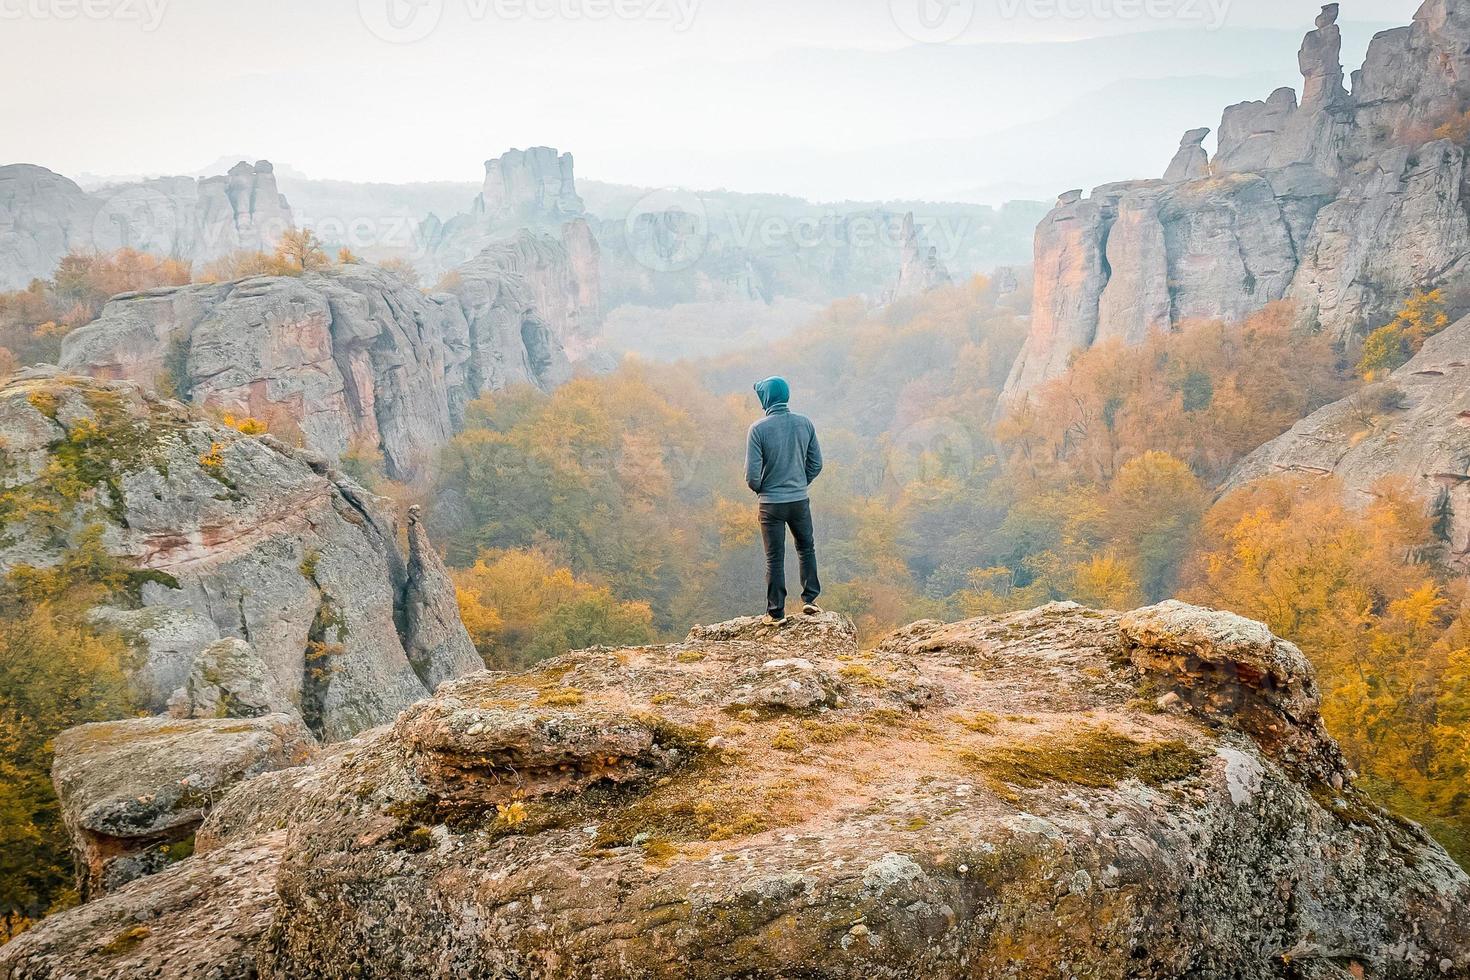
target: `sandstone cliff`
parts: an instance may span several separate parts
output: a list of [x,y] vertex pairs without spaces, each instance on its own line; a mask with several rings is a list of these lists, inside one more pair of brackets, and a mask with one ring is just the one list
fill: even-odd
[[70,180],[41,167],[19,164],[0,167],[0,290],[24,288],[32,279],[52,276],[59,260],[71,251],[108,251],[126,247],[200,263],[240,250],[270,250],[281,234],[295,224],[289,205],[277,189],[273,167],[267,160],[251,164],[241,161],[225,175],[206,178],[170,177],[113,186],[88,194]]
[[342,739],[391,719],[443,680],[483,666],[458,619],[455,596],[420,527],[410,529],[407,561],[385,502],[365,492],[312,453],[293,450],[271,437],[250,437],[129,384],[26,370],[0,386],[0,467],[6,479],[1,499],[0,574],[25,566],[49,568],[98,548],[120,566],[131,587],[91,614],[99,624],[119,630],[134,651],[130,669],[136,702],[147,711],[189,717],[289,715],[324,740]]
[[199,829],[194,857],[81,908],[52,917],[0,950],[3,980],[76,976],[644,978],[804,977],[907,978],[1110,976],[1462,978],[1470,976],[1470,880],[1423,831],[1380,810],[1357,791],[1321,721],[1311,667],[1297,649],[1241,618],[1170,603],[1122,616],[1063,604],[997,619],[915,624],[861,655],[849,624],[831,614],[769,628],[752,619],[696,629],[679,645],[574,652],[522,674],[484,673],[453,682],[385,727],[329,751],[310,766],[261,775],[234,788]]
[[1259,478],[1288,473],[1312,477],[1332,476],[1341,482],[1351,501],[1367,502],[1379,482],[1387,478],[1407,480],[1440,515],[1450,559],[1470,573],[1470,320],[1467,316],[1428,340],[1420,352],[1391,376],[1346,399],[1324,407],[1245,459],[1228,481],[1230,489]]
[[[60,360],[64,370],[164,387],[201,406],[299,429],[308,445],[334,463],[350,450],[380,451],[390,477],[417,479],[462,422],[465,405],[480,394],[519,383],[551,388],[571,375],[568,348],[582,357],[595,347],[598,334],[595,246],[569,226],[569,236],[593,257],[574,264],[565,246],[526,231],[489,247],[452,277],[451,291],[426,294],[394,274],[373,266],[352,264],[295,277],[261,277],[228,283],[195,285],[119,295],[110,301],[96,320],[66,336]],[[589,280],[580,276],[589,261],[594,272]]]
[[1188,132],[1163,179],[1104,185],[1085,198],[1080,190],[1066,193],[1038,229],[1035,241],[1036,280],[1032,331],[1006,385],[1008,402],[1063,371],[1071,353],[1112,337],[1131,342],[1197,317],[1237,320],[1279,299],[1292,300],[1301,318],[1349,344],[1377,325],[1414,289],[1439,284],[1464,271],[1470,263],[1470,199],[1463,183],[1466,147],[1456,123],[1470,107],[1462,80],[1470,68],[1470,4],[1463,0],[1424,0],[1411,26],[1377,34],[1349,92],[1343,85],[1336,3],[1325,6],[1300,49],[1303,95],[1281,88],[1266,100],[1230,106],[1221,117],[1217,155],[1209,162],[1201,144],[1207,130]]

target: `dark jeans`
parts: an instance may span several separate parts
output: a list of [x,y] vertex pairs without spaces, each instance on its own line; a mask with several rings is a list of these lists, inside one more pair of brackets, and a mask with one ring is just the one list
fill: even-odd
[[787,594],[785,571],[785,547],[786,531],[789,526],[796,543],[804,603],[814,602],[821,592],[817,570],[813,523],[809,500],[788,503],[760,503],[759,516],[766,561],[767,609],[771,617],[784,619]]

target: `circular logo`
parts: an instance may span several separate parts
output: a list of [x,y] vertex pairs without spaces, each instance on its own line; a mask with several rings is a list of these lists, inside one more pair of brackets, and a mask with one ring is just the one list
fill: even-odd
[[126,248],[167,256],[188,254],[190,248],[185,221],[175,200],[156,188],[145,185],[130,185],[106,193],[92,222],[92,247],[101,253]]
[[444,11],[444,0],[358,0],[359,14],[363,24],[374,36],[388,43],[401,44],[412,43],[426,38],[438,27]]
[[906,35],[919,43],[943,43],[955,40],[963,34],[970,25],[975,15],[975,0],[889,0],[890,13],[894,23]]
[[947,417],[934,417],[921,420],[905,428],[889,444],[890,460],[889,471],[899,488],[922,494],[927,486],[937,493],[936,483],[944,481],[964,481],[972,475],[976,464],[976,450],[973,437],[957,420]]
[[675,189],[661,189],[647,194],[630,208],[625,221],[625,238],[629,253],[642,266],[658,272],[681,271],[692,266],[704,255],[709,243],[709,222],[704,202],[697,194]]

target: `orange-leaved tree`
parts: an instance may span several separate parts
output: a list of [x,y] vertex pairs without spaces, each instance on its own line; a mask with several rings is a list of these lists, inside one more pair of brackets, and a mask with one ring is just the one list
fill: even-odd
[[1383,482],[1360,511],[1346,506],[1336,481],[1279,478],[1248,485],[1226,496],[1206,515],[1203,544],[1187,575],[1184,598],[1253,617],[1301,647],[1317,668],[1324,699],[1324,719],[1366,781],[1385,801],[1425,822],[1463,861],[1470,857],[1470,753],[1470,595],[1462,578],[1448,573],[1434,562],[1439,546],[1427,505],[1402,483]]

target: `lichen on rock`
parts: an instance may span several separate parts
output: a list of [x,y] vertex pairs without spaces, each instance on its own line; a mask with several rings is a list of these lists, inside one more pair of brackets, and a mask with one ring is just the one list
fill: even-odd
[[[1315,719],[1316,691],[1306,660],[1257,624],[1173,602],[1122,616],[1062,603],[1011,616],[910,626],[865,652],[841,616],[799,617],[778,628],[749,619],[694,629],[681,644],[572,652],[519,674],[489,672],[451,682],[388,726],[327,750],[309,766],[264,774],[237,786],[198,829],[196,854],[165,874],[198,878],[267,850],[274,891],[251,921],[249,968],[264,978],[446,976],[553,978],[1232,976],[1470,977],[1470,878],[1420,829],[1379,809],[1335,768],[1335,747]],[[200,963],[187,924],[218,921],[225,898],[202,888],[190,908],[175,908],[128,952],[74,942],[82,923],[106,922],[96,904],[49,920],[0,952],[0,976],[107,975],[145,949],[151,963]],[[219,975],[240,976],[240,943],[218,951]],[[152,903],[159,876],[124,888]]]

